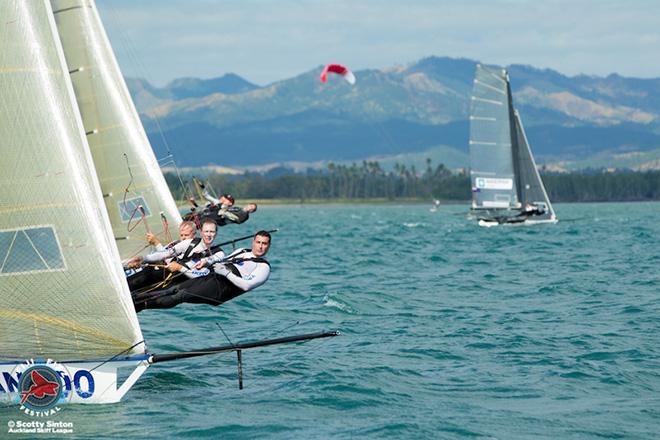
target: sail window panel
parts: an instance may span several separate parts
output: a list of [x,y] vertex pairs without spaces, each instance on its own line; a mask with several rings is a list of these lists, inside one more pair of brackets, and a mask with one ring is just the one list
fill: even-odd
[[61,270],[65,269],[64,258],[53,228],[48,226],[24,229],[0,231],[0,275],[32,272]]
[[141,214],[138,209],[139,205],[143,207],[145,212],[145,216],[147,217],[151,216],[151,212],[143,197],[134,197],[136,198],[127,199],[124,204],[124,200],[118,203],[119,211],[121,216],[122,222],[127,222],[132,219],[139,218]]

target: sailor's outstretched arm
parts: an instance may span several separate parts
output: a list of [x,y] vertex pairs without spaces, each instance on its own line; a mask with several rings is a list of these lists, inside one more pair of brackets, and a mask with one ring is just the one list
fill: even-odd
[[205,200],[206,200],[214,205],[220,205],[220,200],[211,196],[207,189],[205,187],[202,194]]
[[181,274],[190,279],[208,275],[211,271],[207,268],[201,268],[197,269],[195,264],[190,268],[190,262],[185,265],[180,264],[175,262],[170,262],[166,267],[169,271],[174,272]]
[[244,291],[249,291],[265,283],[268,278],[270,271],[270,267],[266,264],[260,263],[252,273],[245,278],[240,277],[229,271],[227,271],[224,275],[230,282]]
[[223,261],[226,257],[225,253],[221,250],[208,257],[203,258],[194,265],[194,269],[201,269],[207,266]]
[[160,262],[168,258],[172,258],[176,255],[174,249],[172,248],[167,250],[154,252],[143,257],[143,262],[148,263],[153,263]]
[[185,252],[192,241],[192,239],[187,239],[179,242],[175,245],[171,247],[166,248],[162,251],[157,251],[147,255],[142,260],[147,263],[153,263],[160,262],[168,258],[172,258],[176,256]]

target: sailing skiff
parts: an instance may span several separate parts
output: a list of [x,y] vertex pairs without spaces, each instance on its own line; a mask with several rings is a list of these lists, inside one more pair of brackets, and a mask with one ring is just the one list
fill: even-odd
[[[335,336],[338,332],[323,332],[160,355],[148,353],[120,260],[135,250],[118,244],[117,235],[126,229],[124,195],[130,191],[151,214],[161,211],[176,223],[178,215],[144,134],[100,22],[93,0],[3,0],[0,4],[0,41],[4,42],[0,55],[0,167],[0,399],[24,404],[28,411],[40,411],[41,395],[46,400],[56,388],[53,404],[118,402],[152,363],[230,351],[236,351],[240,369],[241,351],[258,347]],[[118,369],[133,369],[122,383],[118,383]],[[144,230],[139,232],[141,244]]]

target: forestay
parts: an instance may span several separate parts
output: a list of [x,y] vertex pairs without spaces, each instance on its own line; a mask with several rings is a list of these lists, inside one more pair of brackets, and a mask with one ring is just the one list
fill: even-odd
[[0,39],[2,46],[0,53],[0,167],[0,298],[0,362],[20,362],[26,359],[84,360],[107,359],[120,353],[124,356],[142,355],[145,351],[142,336],[124,276],[88,148],[67,72],[50,5],[47,1],[3,0],[0,4]]
[[113,230],[122,259],[130,258],[144,249],[146,230],[145,224],[140,224],[142,213],[137,209],[140,205],[144,208],[145,222],[155,233],[163,230],[162,212],[170,226],[174,229],[182,220],[163,176],[132,101],[100,19],[93,0],[52,0],[53,10],[80,111]]

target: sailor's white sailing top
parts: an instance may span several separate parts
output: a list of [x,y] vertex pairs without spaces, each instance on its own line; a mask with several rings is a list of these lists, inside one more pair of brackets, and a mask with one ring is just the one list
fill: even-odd
[[[260,286],[266,282],[270,273],[270,266],[266,259],[262,257],[256,257],[249,249],[239,248],[224,258],[214,255],[208,259],[208,264],[214,264],[213,268],[216,273],[224,276],[233,284],[246,292]],[[233,267],[238,271],[240,276],[235,274],[231,269]],[[216,263],[224,259],[224,263]]]
[[178,261],[183,267],[179,271],[189,278],[195,278],[207,275],[211,272],[208,268],[195,269],[195,265],[197,261],[193,256],[202,256],[210,254],[210,258],[220,260],[225,257],[225,253],[221,250],[217,250],[213,253],[214,247],[208,248],[202,239],[193,248],[189,250],[190,246],[194,239],[186,239],[179,242],[172,246],[166,248],[162,251],[157,251],[147,255],[142,260],[147,263],[153,263],[175,258],[180,257],[185,261]]

